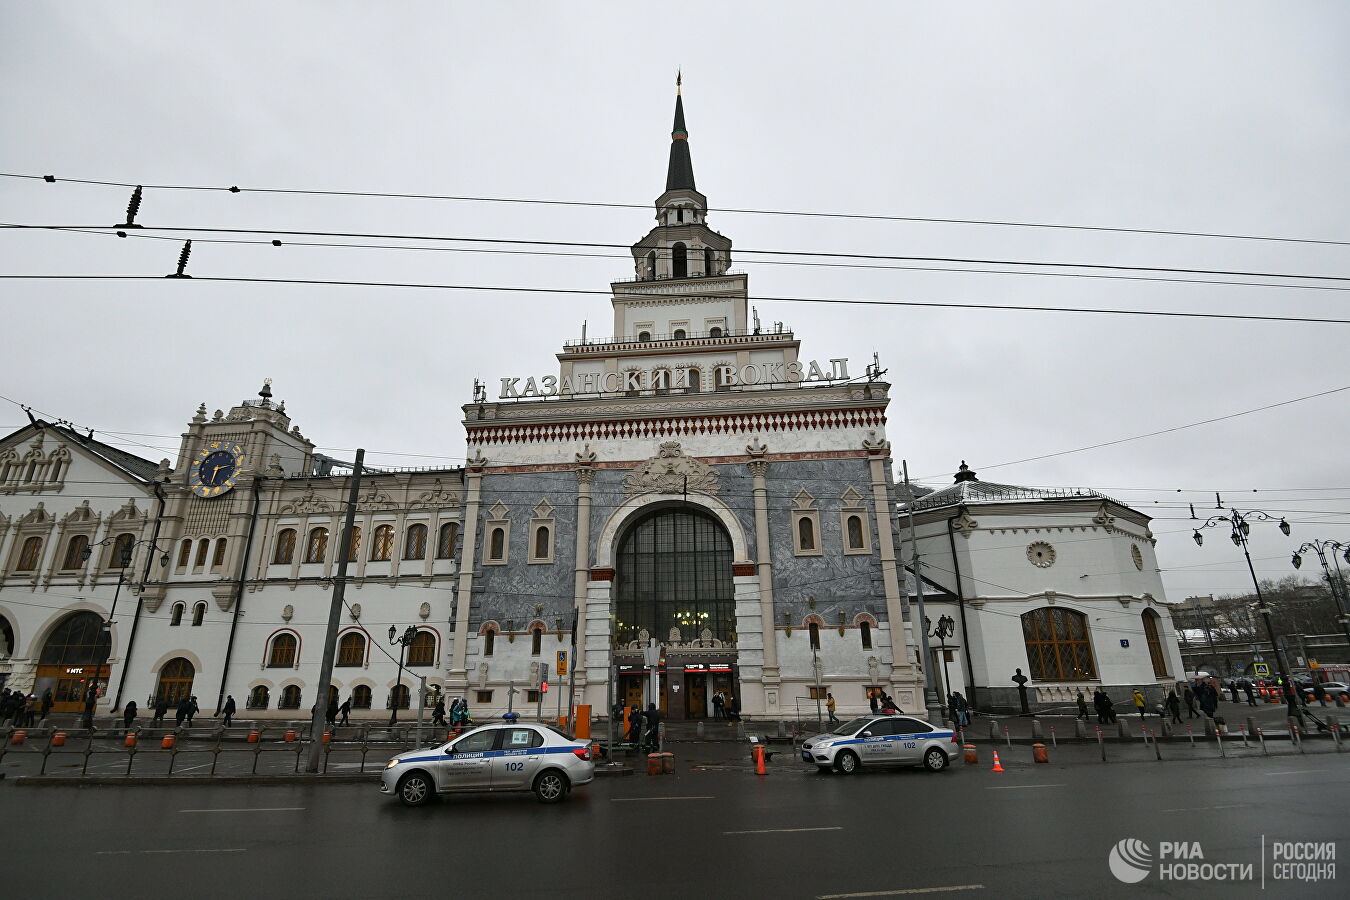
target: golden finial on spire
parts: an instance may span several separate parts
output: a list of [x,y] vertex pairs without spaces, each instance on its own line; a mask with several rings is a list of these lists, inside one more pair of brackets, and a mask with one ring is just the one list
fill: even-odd
[[676,82],[677,86],[677,96],[681,95],[682,74],[682,70],[677,69],[677,78]]

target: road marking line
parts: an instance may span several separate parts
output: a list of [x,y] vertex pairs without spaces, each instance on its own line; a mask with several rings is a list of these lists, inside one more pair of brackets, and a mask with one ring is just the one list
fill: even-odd
[[768,834],[804,832],[814,832],[838,830],[842,830],[842,826],[831,826],[829,827],[811,827],[735,831],[724,831],[722,835]]
[[250,812],[298,811],[306,809],[303,807],[286,807],[284,808],[231,808],[209,809],[184,809],[178,811],[181,813],[227,813]]
[[639,797],[617,798],[611,798],[611,802],[655,801],[672,800],[710,800],[716,798],[713,796],[668,796],[664,797]]
[[1241,808],[1247,806],[1247,804],[1237,804],[1233,805],[1226,805],[1192,808],[1186,808],[1164,809],[1160,811],[1166,813],[1171,812],[1196,811],[1219,810],[1224,809]]
[[819,895],[816,900],[844,900],[844,898],[858,898],[892,896],[978,890],[984,889],[984,884],[971,884],[921,888],[915,888],[839,894]]
[[1306,774],[1314,774],[1324,772],[1327,770],[1287,770],[1285,771],[1277,771],[1264,773],[1268,775],[1283,775]]
[[992,786],[985,788],[991,790],[1014,789],[1023,789],[1046,788],[1066,786],[1066,783],[1055,783],[1053,784],[1038,784],[1016,785]]
[[246,848],[220,848],[218,849],[173,849],[151,850],[140,850],[96,851],[95,855],[121,855],[144,854],[165,854],[188,853],[223,853],[246,852]]

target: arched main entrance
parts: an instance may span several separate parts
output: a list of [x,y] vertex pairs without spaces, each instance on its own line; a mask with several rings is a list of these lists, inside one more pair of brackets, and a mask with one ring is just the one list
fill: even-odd
[[164,700],[172,710],[183,698],[191,696],[195,673],[195,669],[190,661],[181,656],[168,661],[160,670],[156,691],[156,695]]
[[[694,506],[681,505],[657,508],[632,522],[619,538],[615,556],[614,625],[620,696],[628,706],[658,702],[663,714],[673,719],[699,719],[712,717],[735,702],[736,623],[733,572],[734,551],[731,538],[719,518]],[[642,633],[666,648],[659,666],[659,702],[652,694],[652,667],[645,661],[639,643]],[[719,691],[728,701],[724,707],[712,701]]]
[[90,686],[97,681],[101,693],[107,690],[108,670],[105,664],[110,654],[110,637],[100,616],[93,612],[83,611],[70,614],[59,623],[47,639],[40,654],[33,694],[40,700],[48,689],[52,690],[54,702],[53,710],[59,712],[75,712],[84,710],[86,694]]

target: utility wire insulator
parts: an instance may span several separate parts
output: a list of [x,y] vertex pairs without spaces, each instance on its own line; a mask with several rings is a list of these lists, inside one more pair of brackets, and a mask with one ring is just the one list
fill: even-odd
[[167,278],[191,278],[192,276],[185,274],[185,269],[190,255],[192,242],[191,240],[186,240],[180,254],[176,272],[165,276]]
[[143,227],[135,223],[135,218],[138,213],[142,198],[142,186],[137,185],[132,194],[127,208],[126,221],[122,224],[114,227],[121,228],[140,228]]

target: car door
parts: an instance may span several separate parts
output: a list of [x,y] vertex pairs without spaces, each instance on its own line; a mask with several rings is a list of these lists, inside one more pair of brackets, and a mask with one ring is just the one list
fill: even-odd
[[888,718],[875,719],[858,734],[860,757],[864,764],[882,764],[895,761],[895,720]]
[[891,743],[894,748],[894,761],[906,764],[918,764],[921,760],[926,741],[933,730],[930,726],[918,720],[906,717],[900,717],[893,721],[897,735]]
[[544,745],[544,737],[536,728],[524,726],[500,729],[501,738],[490,760],[492,790],[519,790],[528,789],[540,765],[542,754],[537,751]]
[[457,740],[447,748],[445,761],[438,766],[440,783],[437,788],[443,792],[486,790],[491,786],[491,755],[495,748],[501,729],[486,728],[472,731]]

